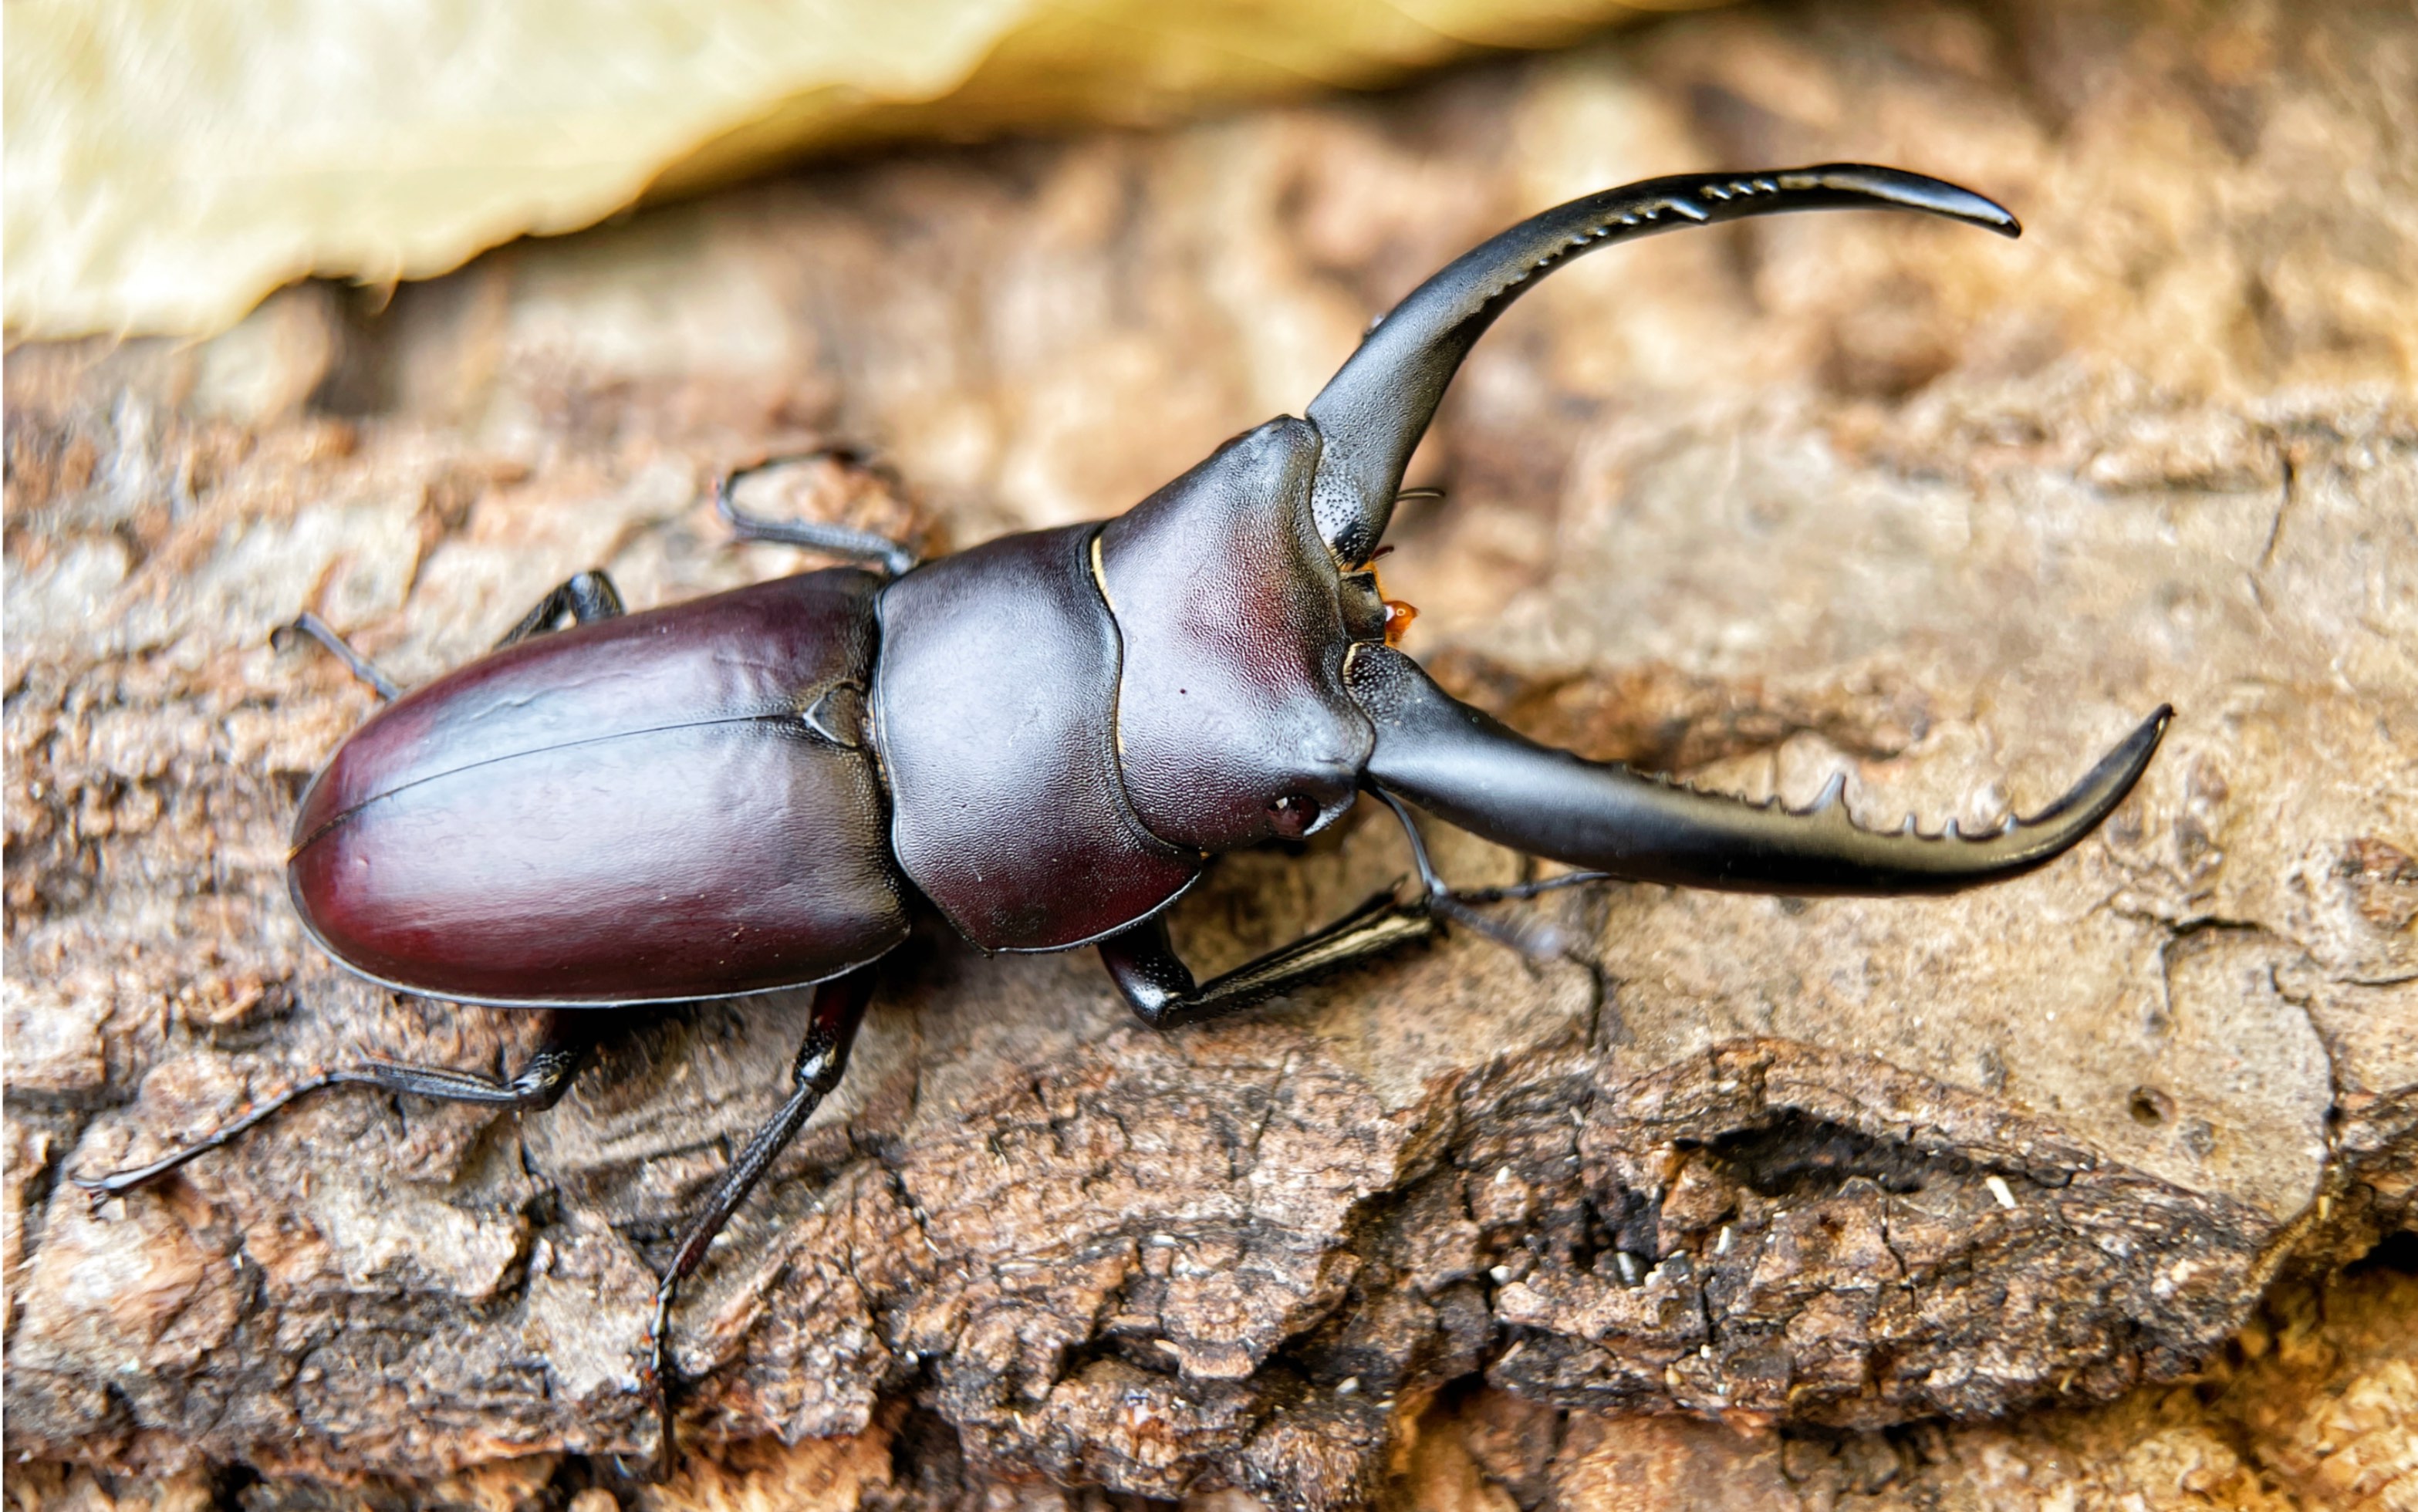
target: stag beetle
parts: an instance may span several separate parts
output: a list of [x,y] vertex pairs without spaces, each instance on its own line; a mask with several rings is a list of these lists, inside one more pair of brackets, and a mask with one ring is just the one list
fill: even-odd
[[[543,1046],[510,1079],[385,1062],[322,1072],[159,1160],[78,1184],[102,1197],[148,1184],[314,1091],[351,1084],[517,1110],[550,1107],[589,1055],[606,1007],[656,1007],[816,985],[813,1014],[787,1101],[739,1155],[666,1266],[644,1352],[643,1380],[670,1445],[664,1346],[673,1297],[716,1234],[840,1076],[880,959],[908,938],[911,899],[922,897],[985,952],[1095,949],[1140,1017],[1162,1029],[1221,1016],[1434,933],[1471,904],[1602,877],[1791,894],[1942,893],[2029,872],[2074,846],[2120,803],[2153,755],[2170,713],[2162,707],[2047,810],[1981,835],[1861,829],[1830,788],[1806,811],[1711,794],[1537,744],[1448,695],[1393,644],[1406,610],[1383,600],[1370,569],[1413,452],[1465,353],[1509,302],[1567,258],[1632,236],[1784,211],[1866,206],[1923,211],[2015,237],[2015,218],[1977,193],[1904,171],[1846,163],[1767,173],[1665,177],[1584,196],[1521,222],[1451,263],[1383,317],[1305,412],[1250,429],[1116,519],[1009,536],[924,564],[895,542],[826,524],[773,522],[741,511],[726,478],[716,502],[741,538],[788,542],[873,564],[809,573],[635,615],[601,572],[577,574],[547,596],[484,658],[403,696],[321,623],[297,621],[392,700],[343,745],[302,795],[288,864],[289,894],[313,938],[347,969],[395,989],[462,1002],[547,1010]],[[1388,804],[1409,835],[1421,882],[1203,985],[1171,949],[1165,913],[1218,853],[1324,830],[1366,791]],[[1456,894],[1434,875],[1405,802],[1512,849],[1587,869],[1527,887]]]

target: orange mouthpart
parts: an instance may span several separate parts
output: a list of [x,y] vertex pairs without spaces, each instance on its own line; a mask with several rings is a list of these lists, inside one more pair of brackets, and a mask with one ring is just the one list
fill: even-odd
[[1385,613],[1383,634],[1385,644],[1389,647],[1397,646],[1418,613],[1415,606],[1406,602],[1383,598],[1383,584],[1373,566],[1374,561],[1394,549],[1388,544],[1379,548],[1370,557],[1369,571],[1371,582],[1383,603]]

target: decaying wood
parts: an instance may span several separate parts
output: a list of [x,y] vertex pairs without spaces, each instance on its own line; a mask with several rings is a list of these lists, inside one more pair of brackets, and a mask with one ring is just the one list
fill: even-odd
[[[1305,403],[1375,309],[1503,221],[1587,187],[1692,164],[1870,158],[1955,175],[2019,207],[2024,243],[1870,218],[1814,217],[1655,242],[1559,273],[1480,346],[1412,480],[1449,484],[1449,504],[1405,508],[1385,585],[1424,610],[1409,648],[1536,735],[1800,802],[1843,769],[1859,814],[1976,819],[2040,804],[2153,702],[2181,710],[2165,752],[2100,839],[2038,877],[1957,900],[1799,903],[1607,886],[1505,913],[1544,949],[1533,960],[1467,933],[1232,1023],[1160,1037],[1133,1024],[1088,956],[985,958],[928,928],[891,964],[849,1079],[722,1245],[677,1319],[695,1464],[654,1505],[1052,1504],[1059,1485],[1217,1504],[1649,1505],[1652,1488],[1717,1486],[1738,1507],[2058,1494],[2281,1505],[2412,1494],[2406,1248],[2325,1279],[2411,1220],[2418,1150],[2418,170],[2407,118],[2418,24],[2379,10],[1970,9],[1905,3],[1681,18],[1589,52],[1184,131],[904,157],[797,176],[501,254],[384,307],[302,287],[206,348],[21,348],[8,362],[8,1447],[19,1500],[600,1505],[609,1454],[648,1447],[633,1353],[670,1231],[782,1092],[804,1002],[710,1007],[632,1027],[553,1112],[517,1120],[352,1092],[329,1098],[150,1192],[90,1212],[61,1176],[138,1159],[321,1062],[366,1055],[484,1067],[529,1043],[525,1019],[396,999],[344,978],[304,946],[282,895],[283,831],[298,786],[370,705],[327,661],[265,646],[268,626],[314,606],[408,683],[471,655],[568,572],[602,564],[644,605],[794,568],[797,553],[725,547],[699,490],[719,467],[836,435],[881,446],[906,490],[828,475],[796,503],[941,543],[1117,511],[1241,426]],[[1340,911],[1405,868],[1388,828],[1364,822],[1302,849],[1228,863],[1176,914],[1178,942],[1212,970]],[[1452,876],[1507,881],[1515,858],[1439,833]]]

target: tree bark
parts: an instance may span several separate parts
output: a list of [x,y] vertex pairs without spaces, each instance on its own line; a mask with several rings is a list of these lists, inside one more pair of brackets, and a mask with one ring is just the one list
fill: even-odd
[[[1466,69],[1405,94],[1257,114],[1187,130],[895,155],[665,208],[372,300],[303,285],[208,346],[21,347],[8,363],[8,1447],[12,1498],[538,1506],[614,1490],[659,1504],[948,1505],[1109,1493],[1267,1505],[1785,1505],[2012,1495],[2334,1505],[2413,1494],[2408,1249],[2418,1132],[2418,170],[2405,116],[2418,23],[2380,10],[1886,4],[1687,16],[1562,57]],[[635,1352],[672,1233],[786,1090],[803,994],[641,1017],[551,1112],[515,1118],[354,1092],[325,1096],[160,1187],[92,1209],[62,1178],[145,1159],[323,1063],[370,1057],[489,1068],[533,1042],[525,1016],[399,998],[345,977],[306,945],[283,896],[283,832],[299,787],[372,703],[328,658],[267,647],[268,627],[313,607],[407,685],[475,655],[557,580],[602,565],[638,607],[797,569],[803,553],[723,544],[705,487],[720,468],[834,438],[879,446],[903,483],[830,468],[788,503],[940,546],[1122,510],[1238,428],[1304,405],[1372,313],[1510,218],[1648,173],[1844,158],[1955,176],[2017,209],[2022,243],[1879,216],[1799,218],[1665,239],[1574,266],[1513,309],[1473,358],[1411,478],[1451,495],[1401,512],[1385,588],[1424,611],[1406,649],[1539,739],[1800,803],[1839,771],[1867,822],[2033,811],[2162,699],[2180,714],[2143,787],[2095,840],[2034,878],[1951,900],[1804,903],[1605,885],[1505,909],[1536,957],[1466,930],[1229,1023],[1160,1036],[1133,1023],[1090,955],[986,958],[930,925],[891,960],[847,1082],[716,1248],[674,1321],[691,1462],[667,1489],[612,1483],[609,1457],[650,1448]],[[1336,915],[1408,867],[1398,834],[1366,815],[1327,838],[1223,862],[1173,917],[1186,956],[1213,971]],[[1434,828],[1456,881],[1511,881],[1519,859]]]

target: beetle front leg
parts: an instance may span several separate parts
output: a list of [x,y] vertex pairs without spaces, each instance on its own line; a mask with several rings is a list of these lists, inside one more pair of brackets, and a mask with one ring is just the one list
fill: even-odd
[[306,1096],[340,1087],[369,1086],[445,1102],[467,1103],[514,1111],[542,1110],[557,1103],[591,1051],[609,1014],[591,1011],[551,1011],[543,1040],[521,1068],[504,1080],[451,1069],[375,1061],[360,1066],[325,1069],[267,1100],[253,1106],[223,1126],[149,1163],[95,1177],[74,1176],[71,1181],[99,1202],[158,1181],[200,1155],[225,1145]]
[[616,586],[602,569],[576,573],[548,592],[528,614],[496,644],[498,649],[558,628],[565,615],[576,625],[620,617],[626,611]]
[[690,1222],[661,1281],[645,1349],[642,1379],[658,1417],[660,1443],[652,1478],[664,1478],[675,1458],[675,1432],[671,1411],[671,1381],[665,1352],[670,1316],[681,1281],[698,1270],[711,1245],[823,1099],[841,1080],[854,1036],[871,998],[875,974],[871,968],[863,968],[818,985],[810,1030],[793,1065],[793,1092],[780,1108],[757,1131],[715,1189],[704,1209]]
[[1136,1014],[1154,1029],[1171,1029],[1235,1013],[1312,982],[1334,971],[1435,935],[1439,926],[1427,893],[1406,903],[1390,892],[1376,894],[1343,919],[1200,985],[1172,948],[1164,915],[1154,916],[1101,941],[1098,948],[1104,965]]
[[1419,878],[1418,895],[1405,901],[1391,891],[1376,894],[1340,920],[1201,985],[1173,949],[1164,914],[1153,916],[1102,940],[1097,948],[1105,966],[1134,1012],[1153,1028],[1169,1029],[1236,1013],[1335,971],[1438,933],[1446,921],[1462,924],[1529,958],[1557,954],[1558,941],[1498,924],[1477,911],[1473,905],[1528,899],[1560,888],[1605,879],[1602,873],[1573,873],[1523,884],[1464,892],[1451,888],[1438,874],[1412,815],[1392,794],[1373,786],[1369,789],[1388,807],[1401,826]]

